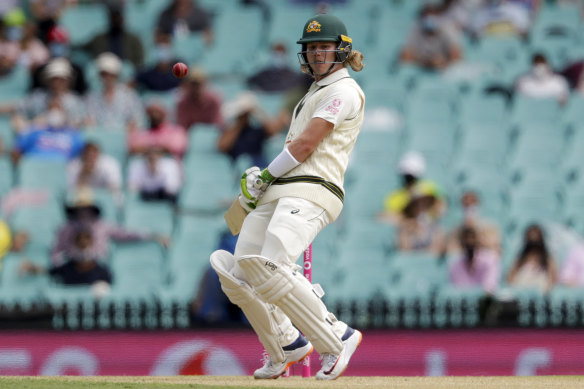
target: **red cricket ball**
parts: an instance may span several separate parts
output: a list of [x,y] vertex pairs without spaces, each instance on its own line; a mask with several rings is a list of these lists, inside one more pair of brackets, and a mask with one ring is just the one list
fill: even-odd
[[173,66],[172,71],[175,77],[180,78],[182,78],[187,75],[188,69],[188,68],[184,63],[180,62],[178,62]]

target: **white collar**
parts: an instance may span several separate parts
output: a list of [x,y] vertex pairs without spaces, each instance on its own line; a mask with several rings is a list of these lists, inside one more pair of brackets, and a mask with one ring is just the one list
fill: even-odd
[[347,69],[343,67],[343,68],[340,69],[328,75],[324,78],[316,82],[316,85],[320,87],[329,85],[330,84],[337,81],[342,78],[350,77]]

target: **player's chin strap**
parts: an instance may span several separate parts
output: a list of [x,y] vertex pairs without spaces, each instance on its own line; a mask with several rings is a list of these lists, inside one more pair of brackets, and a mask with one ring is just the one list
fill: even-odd
[[[327,76],[332,70],[336,63],[332,63],[328,70],[324,73],[320,74],[316,74],[316,76],[323,77]],[[312,75],[314,76],[315,74],[310,66],[308,66],[311,74]]]

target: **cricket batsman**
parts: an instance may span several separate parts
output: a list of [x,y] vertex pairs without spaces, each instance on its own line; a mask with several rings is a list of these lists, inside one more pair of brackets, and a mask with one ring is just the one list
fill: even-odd
[[302,274],[301,268],[296,261],[324,227],[335,220],[342,210],[344,195],[343,181],[350,156],[363,122],[365,97],[363,91],[349,73],[348,68],[359,72],[363,67],[363,55],[353,48],[344,23],[338,18],[328,13],[311,17],[304,25],[301,38],[296,42],[302,46],[298,56],[302,70],[312,75],[314,80],[308,91],[295,107],[283,150],[266,168],[251,167],[242,175],[239,201],[247,214],[242,224],[234,254],[221,250],[212,253],[210,261],[220,280],[223,290],[230,300],[242,309],[268,354],[265,364],[254,372],[255,379],[274,379],[282,375],[289,366],[302,360],[316,349],[323,364],[315,377],[320,380],[334,380],[343,373],[362,339],[362,334],[339,320],[329,312],[321,299],[324,293],[319,285],[312,285]]

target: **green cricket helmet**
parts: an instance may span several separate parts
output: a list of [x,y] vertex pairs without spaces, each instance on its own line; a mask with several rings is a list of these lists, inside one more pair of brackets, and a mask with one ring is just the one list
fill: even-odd
[[348,57],[352,50],[352,39],[347,36],[347,30],[344,23],[338,17],[327,14],[320,14],[312,17],[305,23],[302,36],[297,43],[302,45],[302,49],[298,54],[298,58],[301,65],[306,65],[312,73],[307,56],[307,43],[314,42],[338,42],[337,50],[332,50],[336,53],[335,60],[331,62],[331,70],[335,63],[343,63]]

